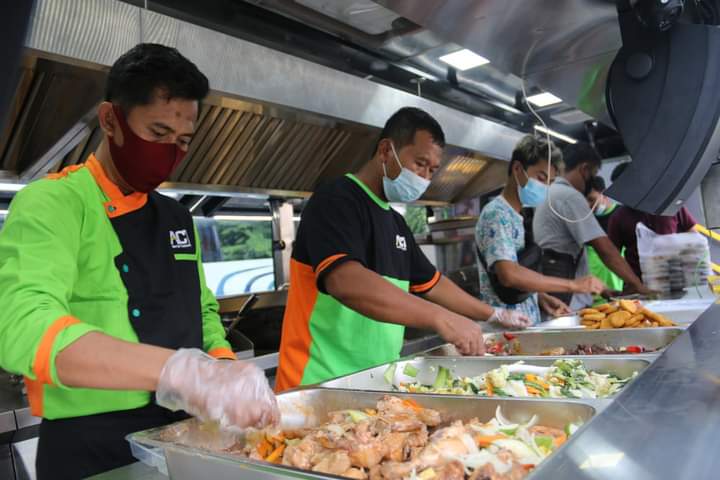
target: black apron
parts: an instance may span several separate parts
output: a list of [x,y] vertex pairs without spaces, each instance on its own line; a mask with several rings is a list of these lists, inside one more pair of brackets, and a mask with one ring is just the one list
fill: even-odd
[[[128,317],[140,342],[173,349],[182,348],[203,348],[200,278],[196,262],[190,258],[194,253],[200,254],[190,212],[173,200],[153,192],[148,195],[148,202],[139,210],[110,219],[124,251],[113,260],[128,292]],[[182,412],[174,413],[155,405],[153,397],[150,404],[142,408],[59,420],[43,420],[40,429],[36,466],[38,480],[76,480],[135,462],[124,436],[130,433],[171,423],[188,417]]]

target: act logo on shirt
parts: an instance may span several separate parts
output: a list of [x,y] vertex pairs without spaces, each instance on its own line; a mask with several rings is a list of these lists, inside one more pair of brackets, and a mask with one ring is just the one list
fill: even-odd
[[398,235],[396,235],[396,248],[403,251],[407,251],[407,245],[406,238],[402,236]]
[[178,249],[191,247],[190,239],[186,229],[182,229],[184,230],[170,231],[170,238],[171,248]]

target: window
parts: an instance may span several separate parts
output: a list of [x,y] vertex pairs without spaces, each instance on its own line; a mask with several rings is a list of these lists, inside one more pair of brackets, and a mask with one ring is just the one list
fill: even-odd
[[256,292],[274,290],[274,270],[272,254],[272,243],[271,222],[264,217],[257,217],[259,220],[216,220],[212,218],[195,217],[195,222],[201,241],[203,262],[207,284],[216,296],[222,296]]

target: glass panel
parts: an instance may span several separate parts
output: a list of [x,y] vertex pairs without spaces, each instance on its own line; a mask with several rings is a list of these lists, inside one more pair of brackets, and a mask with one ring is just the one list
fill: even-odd
[[203,265],[208,286],[216,296],[220,296],[274,290],[274,271],[272,255],[272,245],[271,222],[263,219],[259,221],[239,220],[224,220],[218,221],[211,218],[196,217],[195,221],[201,241]]

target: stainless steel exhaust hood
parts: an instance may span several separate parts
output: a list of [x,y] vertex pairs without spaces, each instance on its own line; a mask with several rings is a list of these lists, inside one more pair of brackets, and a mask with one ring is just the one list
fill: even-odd
[[404,92],[242,40],[115,0],[39,0],[27,40],[28,54],[16,95],[14,113],[0,139],[0,170],[8,170],[25,179],[33,179],[65,165],[82,161],[101,139],[92,110],[102,97],[102,83],[106,69],[119,56],[138,42],[155,42],[173,46],[197,64],[210,80],[212,94],[202,109],[197,137],[173,181],[175,186],[227,193],[261,191],[271,195],[305,196],[320,182],[356,168],[371,154],[377,134],[387,118],[401,106],[416,106],[433,114],[443,126],[450,146],[443,166],[425,200],[450,203],[502,185],[504,174],[482,181],[483,172],[499,172],[490,166],[507,160],[521,132],[494,122],[464,113]]

